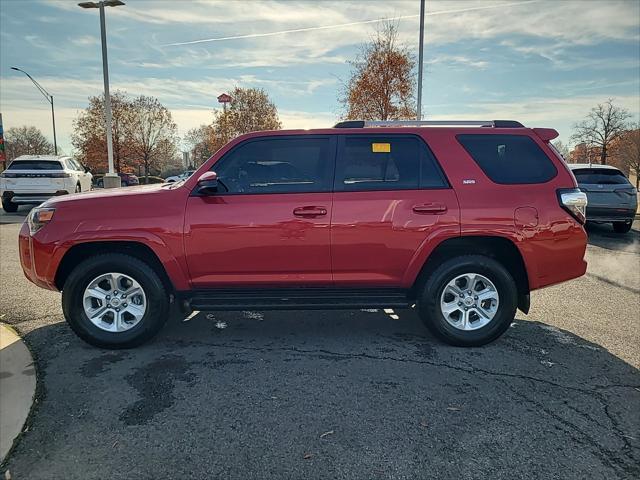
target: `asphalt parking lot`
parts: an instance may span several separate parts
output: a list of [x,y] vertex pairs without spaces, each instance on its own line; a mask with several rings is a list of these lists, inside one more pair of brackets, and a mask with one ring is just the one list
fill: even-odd
[[0,471],[10,470],[13,479],[212,478],[336,478],[379,479],[456,478],[640,478],[640,236],[638,223],[629,235],[615,235],[608,226],[590,226],[589,271],[584,278],[533,293],[530,315],[520,314],[504,338],[484,348],[460,349],[444,345],[430,337],[413,311],[230,312],[198,315],[186,323],[175,317],[155,340],[139,349],[124,351],[99,350],[83,343],[65,326],[58,294],[34,287],[22,275],[17,254],[17,234],[23,215],[0,215],[0,316],[22,334],[36,357],[39,379],[38,400],[23,436]]

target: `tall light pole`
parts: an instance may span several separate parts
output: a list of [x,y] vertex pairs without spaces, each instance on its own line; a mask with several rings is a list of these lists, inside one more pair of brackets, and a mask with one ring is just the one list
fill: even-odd
[[58,154],[57,147],[56,130],[55,126],[54,103],[53,96],[46,91],[42,86],[25,71],[17,67],[11,67],[12,70],[18,71],[24,73],[33,83],[43,95],[50,104],[51,108],[53,126],[53,130],[54,150],[56,156]]
[[100,17],[102,56],[104,84],[105,112],[107,141],[108,163],[108,172],[103,179],[103,184],[105,188],[112,188],[121,186],[119,175],[115,174],[113,156],[112,131],[112,114],[109,87],[107,51],[105,19],[104,7],[113,7],[125,5],[121,0],[106,0],[98,2],[84,2],[77,4],[84,9],[99,8]]
[[418,121],[422,120],[422,88],[423,66],[423,55],[424,33],[425,0],[420,0],[420,22],[419,45],[418,85],[417,102],[417,119]]

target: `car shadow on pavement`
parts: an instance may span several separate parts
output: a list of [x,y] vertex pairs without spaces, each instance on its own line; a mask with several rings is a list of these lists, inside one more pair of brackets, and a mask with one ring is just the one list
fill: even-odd
[[636,478],[640,473],[640,420],[640,372],[602,348],[575,335],[535,321],[517,319],[503,338],[485,347],[462,349],[441,344],[427,333],[413,310],[371,311],[292,311],[199,313],[187,323],[174,318],[154,340],[138,349],[111,351],[90,347],[77,338],[63,322],[40,328],[25,335],[38,354],[37,361],[46,386],[30,425],[6,464],[15,478],[45,479],[162,478],[423,478],[434,475],[440,478]]
[[614,232],[610,224],[588,223],[586,229],[588,236],[588,243],[596,246],[610,250],[640,252],[640,222],[636,221],[633,229],[624,234]]

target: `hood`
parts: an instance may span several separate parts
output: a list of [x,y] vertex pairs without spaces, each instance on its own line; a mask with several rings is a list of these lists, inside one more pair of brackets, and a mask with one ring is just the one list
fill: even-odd
[[134,201],[139,195],[146,196],[156,194],[162,191],[174,189],[172,184],[152,184],[138,186],[91,190],[91,191],[74,194],[65,195],[53,197],[46,201],[42,206],[51,206],[62,205],[69,202],[80,202],[90,200],[98,200],[103,199],[129,197]]

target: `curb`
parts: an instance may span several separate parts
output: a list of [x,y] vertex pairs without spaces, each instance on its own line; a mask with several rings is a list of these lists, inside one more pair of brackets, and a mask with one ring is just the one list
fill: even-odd
[[0,461],[3,461],[12,448],[15,440],[21,433],[24,425],[30,413],[35,396],[36,388],[36,373],[34,360],[25,343],[13,328],[6,324],[0,322]]

